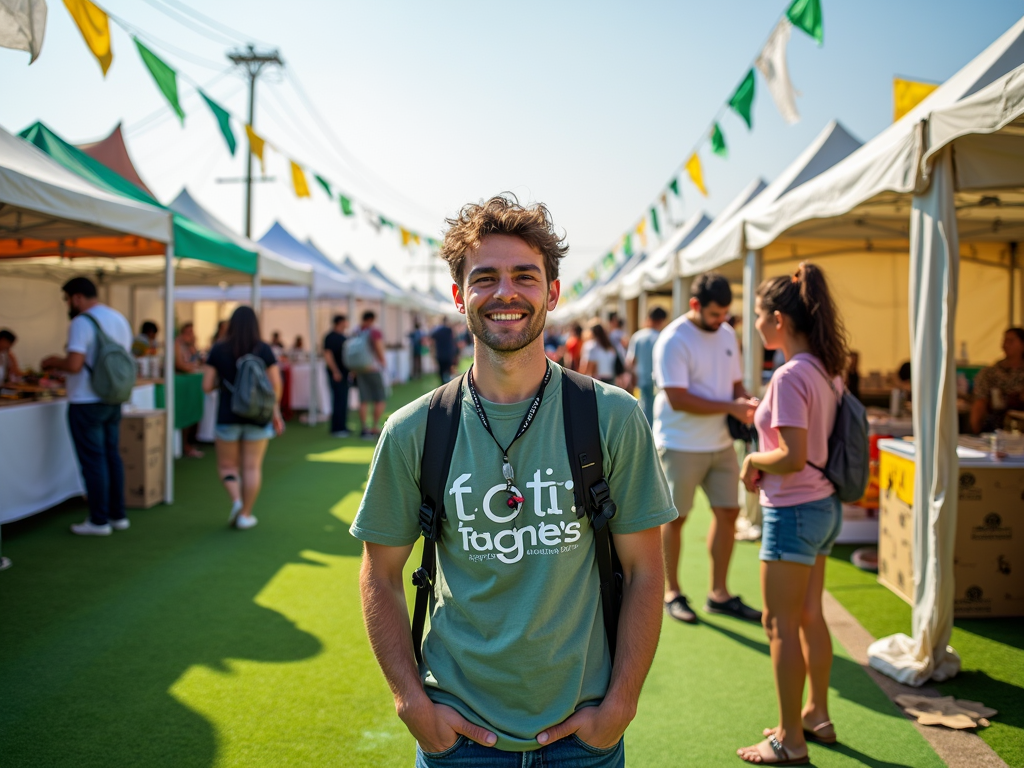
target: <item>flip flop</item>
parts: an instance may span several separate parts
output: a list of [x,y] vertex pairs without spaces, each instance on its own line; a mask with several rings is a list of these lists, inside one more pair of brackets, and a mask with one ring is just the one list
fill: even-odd
[[834,732],[831,736],[826,735],[822,735],[818,732],[825,727],[832,727],[834,731],[834,724],[829,720],[823,722],[811,729],[803,728],[805,740],[824,745],[831,745],[837,743],[837,737]]
[[[794,758],[790,756],[788,751],[777,738],[774,734],[768,737],[768,742],[777,760],[766,761],[762,758],[758,764],[751,761],[744,760],[744,762],[757,765],[786,766],[804,765],[809,764],[810,760],[809,755]],[[738,755],[742,761],[744,759]]]

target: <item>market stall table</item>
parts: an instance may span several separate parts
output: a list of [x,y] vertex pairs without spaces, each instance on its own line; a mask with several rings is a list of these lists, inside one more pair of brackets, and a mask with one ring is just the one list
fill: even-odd
[[[290,390],[289,407],[294,410],[308,410],[310,402],[310,364],[306,362],[295,362],[290,365]],[[326,364],[319,358],[316,364],[318,376],[317,383],[317,397],[319,418],[323,419],[332,413],[330,389],[328,381]]]
[[[175,430],[183,429],[198,423],[202,420],[204,411],[204,393],[202,387],[202,372],[193,373],[179,373],[175,375],[174,390],[175,395],[174,426]],[[155,399],[157,409],[163,409],[165,405],[165,389],[162,382],[158,382],[156,386]]]

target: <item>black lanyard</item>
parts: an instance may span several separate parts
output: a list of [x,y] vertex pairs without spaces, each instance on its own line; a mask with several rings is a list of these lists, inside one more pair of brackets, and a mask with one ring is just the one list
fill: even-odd
[[508,453],[512,446],[530,427],[535,417],[543,398],[544,391],[551,377],[551,366],[548,365],[542,382],[514,437],[507,447],[503,447],[494,435],[483,407],[474,385],[472,366],[467,375],[468,386],[476,412],[483,426],[492,439],[502,452],[503,460],[502,473],[506,483],[506,491],[509,495],[509,508],[515,508],[523,503],[523,498],[513,492],[514,472],[508,458]]

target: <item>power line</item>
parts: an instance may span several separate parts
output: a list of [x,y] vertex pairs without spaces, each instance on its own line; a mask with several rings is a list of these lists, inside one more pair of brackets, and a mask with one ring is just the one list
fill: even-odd
[[113,20],[131,36],[140,38],[154,46],[170,52],[193,63],[218,72],[222,70],[223,64],[193,54],[164,41],[119,17],[107,12],[108,17]]
[[[142,134],[172,116],[176,116],[169,104],[164,104],[152,112],[129,125],[124,126],[123,130],[128,133]],[[202,86],[201,89],[208,90],[218,83],[225,77],[233,72],[233,68],[228,68]],[[182,102],[196,95],[194,91],[186,93],[182,98]],[[228,96],[222,98],[228,98],[234,95],[234,91]]]
[[164,4],[166,0],[144,0],[147,4],[191,30],[221,45],[237,45],[239,40],[201,26],[177,10]]
[[210,27],[236,39],[232,44],[252,42],[256,42],[269,47],[273,47],[272,43],[242,32],[205,15],[179,0],[163,0],[161,1],[176,8]]

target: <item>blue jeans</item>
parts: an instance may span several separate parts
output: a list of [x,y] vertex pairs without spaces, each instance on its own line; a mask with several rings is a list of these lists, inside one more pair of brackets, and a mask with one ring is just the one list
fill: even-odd
[[836,494],[821,500],[785,507],[762,506],[762,544],[759,557],[763,561],[779,560],[813,566],[818,555],[830,555],[834,543],[841,530],[842,520],[842,506]]
[[426,753],[417,745],[416,768],[624,768],[625,762],[624,741],[620,739],[617,745],[609,749],[599,749],[589,745],[572,735],[533,751],[525,752],[508,752],[482,746],[460,735],[452,747],[440,753]]
[[68,422],[81,469],[88,499],[90,521],[96,525],[107,525],[109,520],[125,519],[124,470],[119,451],[119,434],[121,418],[121,406],[101,403],[70,403],[68,409]]
[[349,380],[347,376],[343,376],[341,381],[335,381],[332,376],[330,381],[332,396],[332,406],[331,429],[332,433],[344,431],[348,430],[347,422],[348,418],[349,384]]

